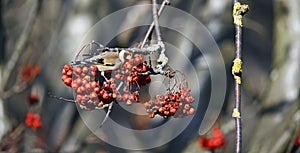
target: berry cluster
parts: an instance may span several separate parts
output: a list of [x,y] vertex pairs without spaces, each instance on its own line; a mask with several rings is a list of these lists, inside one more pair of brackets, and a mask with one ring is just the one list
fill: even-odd
[[[139,102],[139,87],[147,84],[151,82],[150,75],[139,75],[139,73],[143,73],[148,71],[150,69],[145,65],[143,64],[144,60],[143,56],[137,53],[132,60],[132,55],[127,55],[126,60],[123,65],[122,68],[112,72],[105,72],[106,75],[101,77],[100,72],[95,65],[88,66],[84,65],[73,65],[71,66],[67,64],[64,67],[62,71],[62,80],[64,84],[70,87],[74,90],[76,95],[75,102],[79,103],[81,107],[88,110],[93,109],[101,108],[114,101],[120,102],[124,100],[128,106],[134,102]],[[124,84],[129,86],[123,87],[123,91],[118,91]],[[131,87],[134,86],[134,89]]]
[[294,146],[300,146],[300,134],[299,134],[296,139],[294,143]]
[[141,75],[144,73],[149,71],[149,67],[145,64],[145,60],[142,54],[136,54],[132,57],[131,53],[124,59],[126,59],[122,67],[122,69],[120,69],[114,72],[114,76],[112,76],[115,82],[121,83],[121,82],[125,84],[126,85],[123,89],[122,91],[116,91],[117,96],[117,100],[118,102],[122,101],[126,102],[127,105],[131,105],[134,102],[140,102],[139,95],[139,91],[141,86],[144,86],[150,83],[151,81],[150,75]]
[[25,66],[23,68],[21,72],[21,76],[20,77],[22,81],[30,82],[33,81],[40,72],[40,67],[36,65],[30,64],[25,64]]
[[67,64],[66,64],[63,69],[62,71],[63,77],[62,75],[62,80],[64,83],[66,85],[70,87],[72,82],[72,76],[73,70],[71,66]]
[[225,145],[225,139],[224,135],[220,129],[219,127],[215,126],[214,126],[212,130],[212,135],[211,137],[205,136],[206,135],[200,137],[198,141],[198,144],[202,147],[206,149],[210,150],[222,147],[226,146]]
[[144,86],[150,83],[151,81],[150,75],[149,74],[147,75],[139,75],[149,71],[149,67],[144,64],[145,63],[141,63],[136,66],[134,66],[132,72],[131,70],[131,74],[128,80],[129,83],[136,85]]
[[[125,50],[125,55],[120,57],[123,61],[122,66],[117,69],[112,71],[108,69],[107,71],[103,70],[104,64],[101,68],[102,72],[99,71],[96,65],[87,65],[88,60],[78,61],[76,60],[82,50],[81,50],[76,57],[73,65],[65,65],[62,71],[62,80],[64,84],[70,87],[74,90],[76,97],[73,102],[80,103],[81,108],[89,110],[94,109],[100,109],[106,107],[113,102],[125,102],[128,106],[135,102],[140,102],[139,96],[141,87],[145,86],[151,82],[151,78],[150,75],[153,71],[146,61],[144,55],[140,54],[136,54]],[[163,95],[158,95],[153,99],[145,103],[145,108],[151,118],[153,118],[157,114],[166,118],[170,116],[181,117],[194,114],[196,109],[190,104],[194,102],[194,97],[190,95],[190,90],[185,79],[181,80],[178,86],[176,79],[172,82],[176,85],[171,89],[169,88],[167,93]],[[171,70],[169,75],[166,77],[170,80],[176,72]],[[180,72],[182,79],[186,77]],[[110,63],[109,65],[114,66],[114,63]],[[185,86],[181,85],[184,80]]]
[[31,127],[34,129],[37,129],[42,127],[42,123],[40,119],[40,115],[35,113],[29,112],[28,112],[26,117],[25,124],[26,126]]
[[62,72],[63,76],[62,77],[62,81],[68,86],[72,88],[75,92],[76,96],[75,101],[80,104],[81,108],[88,109],[94,109],[98,107],[102,107],[103,105],[111,103],[115,98],[112,91],[116,85],[114,84],[110,81],[102,81],[100,80],[105,78],[100,78],[99,72],[96,66],[92,65],[91,66],[79,65],[75,65],[72,67],[67,64],[66,64]]
[[187,87],[179,87],[178,91],[177,91],[173,89],[173,92],[169,87],[169,92],[164,95],[156,95],[156,97],[145,103],[145,107],[148,114],[149,112],[149,117],[152,118],[156,116],[154,115],[159,115],[165,118],[168,118],[169,116],[173,116],[176,118],[180,118],[184,117],[188,115],[193,115],[195,112],[195,108],[190,104],[194,102],[194,97],[190,95],[190,89]]

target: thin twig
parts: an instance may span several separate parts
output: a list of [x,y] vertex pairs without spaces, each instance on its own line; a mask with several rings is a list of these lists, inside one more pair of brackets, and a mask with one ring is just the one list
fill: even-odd
[[[141,45],[141,48],[143,48],[152,31],[154,27],[154,21],[153,21],[150,26],[147,32]],[[157,16],[161,16],[160,15],[167,4],[168,5],[169,5],[169,1],[168,0],[164,0],[157,14]]]
[[160,31],[158,19],[157,8],[157,2],[156,0],[152,0],[153,3],[152,8],[153,17],[156,33],[158,43],[159,42],[163,41],[162,40],[161,37],[161,33]]
[[[235,118],[236,130],[236,153],[240,153],[242,148],[242,121],[241,117],[237,117]],[[242,33],[242,29],[240,26],[236,25],[235,24],[236,38],[236,58],[240,58],[242,57],[241,50],[242,43],[241,40]],[[241,83],[240,85],[236,79],[235,81],[235,108],[239,111],[237,112],[241,112]]]
[[235,27],[235,39],[236,51],[235,53],[236,55],[232,69],[232,73],[235,79],[235,107],[233,111],[232,117],[235,119],[236,135],[236,146],[235,151],[236,153],[240,153],[242,150],[242,127],[241,106],[241,95],[242,65],[242,17],[248,10],[249,9],[247,5],[241,5],[238,0],[233,0],[234,7],[233,8],[233,15]]

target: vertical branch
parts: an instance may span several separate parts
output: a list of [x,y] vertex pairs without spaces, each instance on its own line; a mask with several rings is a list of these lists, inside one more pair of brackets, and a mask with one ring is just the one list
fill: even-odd
[[154,22],[156,32],[157,40],[158,42],[162,41],[161,36],[159,25],[158,20],[157,5],[157,4],[156,0],[152,0],[153,4],[152,6],[152,10]]
[[0,79],[0,93],[4,92],[5,90],[5,88],[15,67],[21,56],[22,52],[26,46],[27,42],[28,42],[28,38],[30,35],[33,29],[36,18],[37,14],[38,16],[38,11],[41,1],[35,0],[37,1],[32,1],[32,7],[30,11],[28,19],[24,29],[16,43],[16,47],[6,65],[3,70],[3,73]]
[[235,120],[236,134],[236,147],[235,151],[236,153],[240,153],[242,150],[242,127],[241,108],[241,88],[242,68],[242,21],[242,17],[248,10],[249,9],[247,5],[242,5],[237,1],[239,0],[233,0],[234,5],[233,10],[233,16],[235,27],[235,39],[236,53],[235,51],[236,56],[233,62],[234,62],[232,69],[232,73],[235,79],[235,109],[234,107],[232,116]]
[[[152,31],[154,27],[154,21],[153,21],[150,26],[144,38],[142,43],[141,48],[143,48]],[[159,10],[158,9],[157,17],[158,19],[158,17],[162,12],[165,7],[165,6],[170,4],[168,0],[164,0]]]
[[0,2],[0,65],[4,64],[5,52],[5,31],[3,23],[2,19],[3,21],[2,6],[2,2]]

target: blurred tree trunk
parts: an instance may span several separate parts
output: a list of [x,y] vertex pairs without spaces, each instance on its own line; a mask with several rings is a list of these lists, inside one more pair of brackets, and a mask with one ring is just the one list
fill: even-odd
[[252,138],[250,152],[254,153],[277,152],[284,152],[289,149],[287,144],[291,143],[294,131],[299,127],[299,121],[296,117],[297,112],[299,109],[299,100],[297,100],[299,92],[299,81],[300,37],[300,2],[297,0],[289,0],[287,1],[279,0],[274,2],[275,19],[274,28],[275,37],[274,40],[274,54],[273,61],[274,67],[270,77],[272,78],[269,86],[266,90],[264,95],[261,99],[262,108],[258,116],[258,121],[256,127],[254,136]]
[[4,50],[5,48],[5,33],[3,23],[3,19],[2,6],[2,2],[0,2],[0,64],[1,66],[4,62],[5,54]]

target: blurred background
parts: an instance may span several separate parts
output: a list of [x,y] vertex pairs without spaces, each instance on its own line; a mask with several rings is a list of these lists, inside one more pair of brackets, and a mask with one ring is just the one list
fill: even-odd
[[[141,152],[145,153],[156,152],[160,153],[169,152],[181,153],[208,152],[233,152],[235,145],[234,121],[231,116],[234,103],[233,78],[231,74],[231,68],[235,50],[234,41],[234,27],[232,19],[232,1],[226,0],[171,0],[171,6],[184,11],[192,15],[205,25],[216,41],[224,59],[227,75],[218,77],[227,79],[226,93],[218,93],[226,95],[223,107],[216,124],[225,136],[225,144],[209,150],[203,146],[198,130],[204,114],[197,112],[188,127],[172,141],[159,147],[148,150],[135,151],[119,148],[108,144],[95,136],[86,126],[82,120],[75,105],[54,99],[49,96],[48,92],[67,98],[72,99],[72,91],[61,82],[61,71],[64,65],[74,59],[80,44],[88,30],[95,24],[104,17],[123,8],[140,4],[150,4],[151,0],[15,0],[2,0],[0,4],[0,116],[0,125],[1,151],[6,152],[95,152],[102,153]],[[242,99],[243,134],[243,152],[263,153],[268,152],[299,152],[300,114],[299,108],[300,25],[300,0],[265,0],[263,1],[241,1],[249,5],[250,11],[244,16],[243,37],[243,76]],[[163,37],[177,46],[188,56],[196,71],[201,85],[199,107],[207,105],[211,94],[211,80],[202,55],[195,46],[181,37],[172,35],[168,30],[162,29]],[[130,29],[130,30],[117,37],[110,43],[110,47],[128,47],[137,42],[141,42],[148,27]],[[127,124],[131,127],[141,128],[152,123],[148,117],[129,116],[130,120]],[[42,124],[40,128],[28,127],[25,121],[28,117],[28,112],[34,112]],[[143,19],[143,14],[149,14],[150,10],[141,10],[140,17],[134,19]],[[184,30],[192,33],[193,29],[185,22]],[[114,118],[122,117],[115,108],[112,114]],[[124,24],[130,24],[135,20],[123,20]],[[171,55],[170,61],[175,60],[176,56]],[[164,134],[172,134],[172,128]],[[211,130],[206,137],[211,137]],[[187,78],[191,74],[187,73]]]

